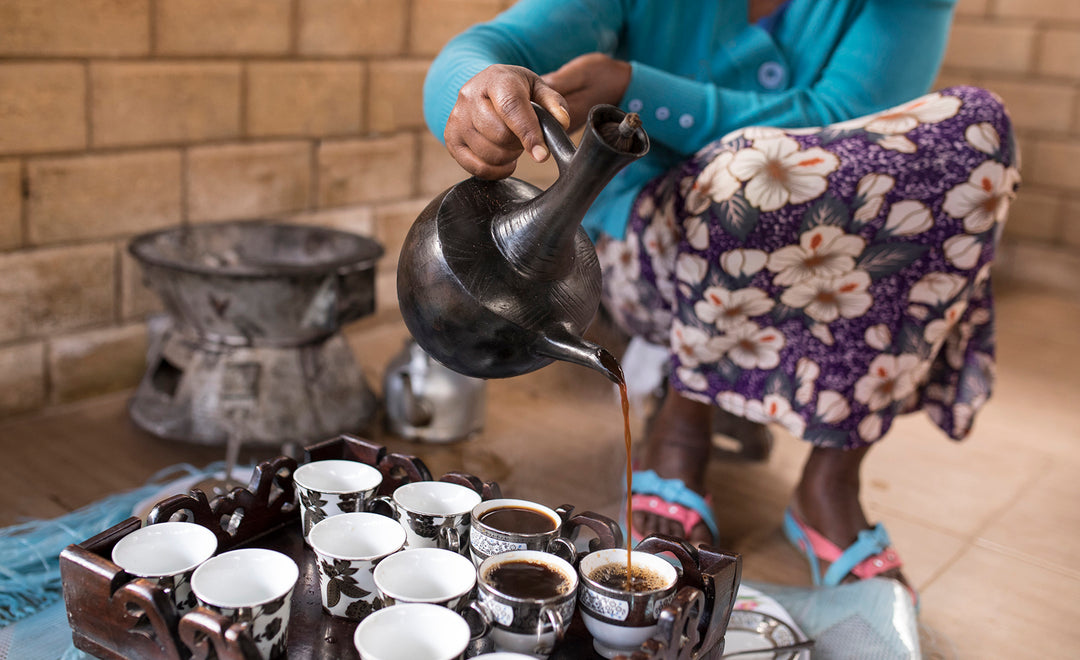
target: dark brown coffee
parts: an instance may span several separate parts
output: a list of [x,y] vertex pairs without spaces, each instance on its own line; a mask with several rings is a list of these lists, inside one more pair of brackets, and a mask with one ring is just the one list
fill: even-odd
[[626,578],[627,572],[626,563],[608,563],[595,569],[588,574],[588,578],[594,582],[608,588],[623,591],[649,591],[661,589],[667,586],[667,580],[661,575],[645,567],[638,565],[633,566],[630,588],[627,588],[627,582]]
[[500,593],[517,598],[532,599],[544,599],[566,594],[571,589],[571,582],[564,573],[542,562],[526,560],[500,562],[489,568],[484,576],[485,582]]
[[544,512],[531,508],[519,506],[504,506],[492,509],[482,514],[479,520],[491,528],[511,534],[540,534],[554,531],[559,524]]

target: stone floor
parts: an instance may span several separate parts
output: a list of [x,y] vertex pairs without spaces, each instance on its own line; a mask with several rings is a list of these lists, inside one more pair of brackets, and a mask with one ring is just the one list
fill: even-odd
[[[864,500],[872,519],[884,521],[907,564],[906,572],[922,594],[921,622],[943,658],[1072,658],[1080,647],[1080,570],[1070,562],[1080,549],[1080,302],[1033,290],[999,290],[999,383],[971,438],[963,443],[948,442],[922,415],[904,418],[866,462]],[[459,469],[501,483],[504,493],[553,505],[566,503],[616,516],[621,502],[624,453],[620,411],[613,388],[601,375],[561,363],[523,377],[489,383],[486,427],[480,438],[452,445],[414,444],[376,433],[376,439],[394,449],[420,455],[436,475]],[[5,459],[0,465],[0,526],[31,517],[54,517],[117,491],[143,483],[156,469],[182,462],[202,465],[224,457],[221,449],[188,446],[155,439],[133,427],[126,416],[126,392],[0,424],[0,443]],[[713,461],[708,475],[725,549],[743,554],[745,578],[783,584],[809,584],[806,564],[780,533],[781,516],[808,447],[780,433],[770,458],[763,462]],[[405,338],[403,327],[392,324],[350,333],[350,340],[373,386]]]

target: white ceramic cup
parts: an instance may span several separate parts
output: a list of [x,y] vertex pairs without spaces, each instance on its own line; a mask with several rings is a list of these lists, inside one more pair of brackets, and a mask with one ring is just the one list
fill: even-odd
[[195,569],[214,554],[217,548],[217,538],[210,529],[192,522],[162,522],[137,529],[119,540],[112,550],[112,561],[128,573],[153,580],[161,588],[170,594],[181,616],[198,605],[190,585],[191,577]]
[[476,491],[458,484],[438,481],[417,481],[399,486],[393,493],[392,497],[376,498],[390,506],[393,517],[399,521],[407,535],[406,545],[410,548],[437,547],[450,550],[464,554],[468,552],[471,511],[482,499]]
[[405,533],[401,525],[388,517],[366,512],[355,512],[333,516],[316,524],[310,531],[310,544],[317,557],[323,608],[331,615],[359,621],[383,605],[378,598],[373,572],[378,562],[402,549],[405,542]]
[[476,581],[476,570],[471,561],[458,553],[438,548],[414,548],[387,557],[375,567],[373,575],[383,607],[405,603],[428,603],[441,605],[459,612],[466,605]]
[[261,548],[246,548],[226,552],[209,559],[196,569],[191,580],[192,589],[201,604],[234,620],[249,623],[253,638],[262,658],[285,658],[287,648],[287,634],[291,597],[300,572],[295,561],[283,553]]
[[354,644],[362,660],[455,660],[462,657],[470,637],[469,627],[464,618],[450,609],[429,603],[409,603],[387,608],[373,613],[357,625],[354,635]]
[[629,591],[622,585],[611,586],[611,582],[600,580],[598,574],[614,569],[625,580],[626,551],[622,549],[606,549],[593,552],[583,557],[579,564],[580,582],[578,593],[580,614],[593,639],[594,648],[604,658],[613,658],[618,654],[629,655],[656,633],[660,611],[674,598],[678,576],[675,567],[662,557],[651,553],[635,551],[631,553],[631,562],[636,577],[641,571],[648,576],[646,587]]
[[308,537],[315,524],[331,516],[343,513],[364,511],[368,502],[382,483],[382,474],[378,469],[361,462],[346,460],[322,460],[301,465],[292,474],[298,502],[301,506],[301,524],[305,542],[309,543]]
[[[578,583],[577,573],[570,563],[550,553],[530,550],[523,550],[494,555],[484,560],[478,569],[477,599],[472,607],[482,615],[490,627],[490,635],[496,650],[521,653],[537,658],[546,658],[566,633],[574,613]],[[552,570],[561,579],[557,588],[545,589],[543,594],[531,594],[515,593],[501,585],[497,571],[503,568],[502,564],[525,564]]]

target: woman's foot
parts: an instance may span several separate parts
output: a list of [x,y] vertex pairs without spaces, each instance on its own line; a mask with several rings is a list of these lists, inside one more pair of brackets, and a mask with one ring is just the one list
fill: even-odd
[[[866,517],[859,500],[860,486],[859,470],[869,447],[850,450],[833,449],[816,447],[811,452],[804,467],[801,480],[796,489],[791,505],[792,511],[809,527],[815,530],[839,548],[846,548],[856,541],[860,532],[872,527]],[[881,573],[882,577],[893,578],[910,588],[909,584],[898,567]],[[853,575],[848,575],[841,582],[851,582],[859,580]],[[823,575],[829,565],[822,561],[820,568]]]
[[[711,449],[711,406],[682,397],[669,386],[669,390],[651,422],[637,469],[655,471],[659,477],[680,479],[688,488],[701,495],[705,494],[704,478]],[[692,545],[715,544],[716,540],[704,522],[699,522],[690,530],[685,530],[681,523],[662,516],[635,509],[632,518],[635,531],[643,537],[653,534],[663,534],[685,539]]]

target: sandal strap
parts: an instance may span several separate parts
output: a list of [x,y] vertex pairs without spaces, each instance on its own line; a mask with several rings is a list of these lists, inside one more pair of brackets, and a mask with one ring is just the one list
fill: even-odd
[[859,531],[857,540],[834,559],[823,557],[832,562],[823,576],[823,584],[830,586],[838,585],[842,579],[850,573],[861,579],[872,577],[891,569],[900,567],[901,563],[897,554],[891,547],[891,542],[883,525],[879,523],[872,529]]
[[[666,503],[676,505],[695,514],[699,520],[693,521],[694,526],[698,521],[704,522],[715,542],[719,537],[719,533],[708,498],[702,496],[691,489],[679,478],[663,479],[652,470],[633,472],[631,492],[643,496],[653,496]],[[664,510],[663,505],[658,508],[649,507],[648,502],[642,502],[652,511],[658,515],[683,523],[685,531],[688,535],[693,526],[685,523],[685,513],[674,513]]]

